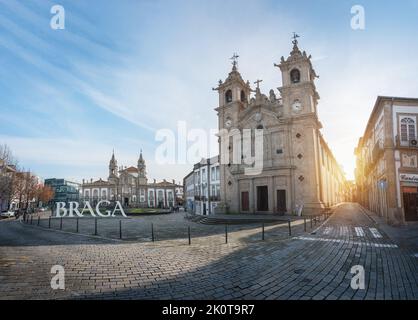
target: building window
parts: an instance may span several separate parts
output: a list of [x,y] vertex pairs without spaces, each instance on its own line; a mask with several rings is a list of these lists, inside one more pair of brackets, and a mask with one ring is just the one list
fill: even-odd
[[227,90],[225,94],[225,99],[226,103],[228,103],[232,102],[232,92],[231,90]]
[[220,180],[220,173],[219,166],[217,166],[216,169],[216,180]]
[[297,69],[293,69],[290,74],[291,82],[294,83],[299,83],[300,81],[300,71]]
[[246,102],[247,100],[246,96],[244,91],[242,89],[240,96],[241,102]]
[[400,127],[400,131],[401,141],[406,142],[404,141],[408,141],[415,140],[416,136],[416,131],[415,122],[412,118],[408,117],[406,117],[401,119],[400,123],[401,123]]
[[202,182],[206,182],[206,170],[204,169],[202,169]]

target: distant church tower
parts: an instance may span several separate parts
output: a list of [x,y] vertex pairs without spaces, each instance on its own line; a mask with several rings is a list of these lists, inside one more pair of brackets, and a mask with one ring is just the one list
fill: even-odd
[[109,163],[109,175],[108,179],[109,181],[113,181],[113,183],[116,179],[117,181],[118,175],[117,161],[115,158],[114,152],[113,150],[111,159]]
[[139,159],[138,160],[137,169],[138,167],[138,184],[141,185],[145,185],[147,184],[146,169],[146,165],[142,155],[142,150],[141,150]]

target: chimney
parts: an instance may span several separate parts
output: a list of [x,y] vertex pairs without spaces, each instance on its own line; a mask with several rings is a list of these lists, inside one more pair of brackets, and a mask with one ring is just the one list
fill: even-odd
[[174,180],[173,178],[172,183],[175,184],[175,179]]

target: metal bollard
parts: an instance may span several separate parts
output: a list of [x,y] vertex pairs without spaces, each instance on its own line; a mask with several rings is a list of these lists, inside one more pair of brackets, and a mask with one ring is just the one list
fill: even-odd
[[94,235],[98,235],[97,230],[97,218],[95,218],[95,230]]
[[264,221],[262,224],[262,239],[264,242],[265,238],[265,230]]
[[304,232],[306,232],[306,218],[304,218]]
[[40,223],[40,217],[38,215],[38,219],[37,224],[39,227]]
[[229,226],[225,225],[225,242],[227,245],[228,241],[228,227]]
[[31,214],[31,218],[30,222],[31,226],[33,221],[33,216]]
[[190,226],[188,226],[188,244],[191,245],[191,233]]
[[155,240],[154,235],[154,231],[153,222],[151,225],[151,230],[152,242],[156,241]]
[[48,220],[48,228],[51,228],[51,217],[49,217]]
[[289,218],[288,222],[289,236],[291,236],[291,221]]
[[311,230],[313,226],[312,223],[312,217],[310,217],[310,226]]
[[79,219],[77,216],[76,221],[76,233],[80,232],[79,231]]
[[62,230],[63,223],[63,219],[61,216],[60,221],[60,230]]
[[122,239],[122,220],[119,220],[119,238]]

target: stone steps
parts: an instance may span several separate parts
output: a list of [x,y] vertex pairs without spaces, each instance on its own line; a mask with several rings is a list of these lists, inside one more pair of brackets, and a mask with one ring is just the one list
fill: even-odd
[[230,218],[226,217],[206,216],[196,215],[189,215],[185,217],[185,218],[191,221],[198,223],[210,225],[223,225],[227,224],[230,225],[253,224],[258,223],[256,224],[265,223],[283,223],[288,221],[285,219],[272,218],[268,218],[262,217],[264,218],[250,217],[246,218],[240,217],[235,218],[233,217]]

